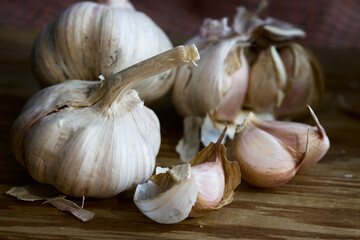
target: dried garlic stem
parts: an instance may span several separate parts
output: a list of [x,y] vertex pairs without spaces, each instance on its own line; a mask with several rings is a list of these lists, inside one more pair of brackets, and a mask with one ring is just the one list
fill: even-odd
[[175,67],[187,64],[196,60],[200,58],[198,51],[194,44],[190,46],[179,46],[165,52],[143,61],[136,64],[117,73],[113,75],[109,78],[104,81],[107,92],[103,100],[103,104],[110,104],[121,94],[134,87],[139,81],[144,79],[158,74]]

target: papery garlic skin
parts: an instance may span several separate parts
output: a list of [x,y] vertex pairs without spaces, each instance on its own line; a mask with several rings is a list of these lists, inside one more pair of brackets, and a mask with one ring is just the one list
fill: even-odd
[[[90,2],[80,2],[69,7],[40,33],[33,47],[32,58],[32,70],[42,86],[47,86],[73,79],[87,80],[96,79],[101,74],[107,77],[136,63],[172,48],[171,42],[162,30],[148,17],[143,13],[133,10],[128,10],[120,7]],[[147,103],[159,98],[169,90],[173,83],[173,74],[171,70],[136,84],[135,88],[139,93],[140,97]]]
[[298,171],[307,169],[317,163],[326,153],[330,147],[330,143],[324,129],[320,124],[316,116],[310,107],[309,110],[316,124],[315,128],[305,124],[290,122],[265,120],[261,120],[250,114],[243,125],[239,127],[235,135],[233,149],[233,158],[239,162],[242,172],[243,179],[252,185],[266,188],[279,186],[291,180]]
[[[68,106],[57,112],[51,113],[43,112],[46,108],[29,107],[29,103],[13,126],[12,135],[20,137],[24,140],[12,142],[13,151],[18,161],[27,167],[29,174],[39,182],[53,185],[60,191],[70,196],[107,197],[113,196],[127,189],[134,187],[139,183],[146,181],[151,175],[155,166],[155,159],[160,147],[160,126],[159,121],[154,112],[145,107],[135,91],[131,91],[120,100],[116,102],[108,109],[103,109],[97,104],[89,107],[83,106]],[[54,106],[65,92],[70,92],[75,88],[84,88],[84,95],[75,96],[74,101],[84,102],[87,86],[81,81],[69,81],[52,87],[51,91],[42,90],[29,101],[31,106]],[[42,115],[47,114],[32,125],[25,125],[21,120],[36,115]],[[26,132],[18,132],[19,128]],[[72,108],[79,108],[73,112]],[[52,98],[47,98],[50,93]]]
[[254,41],[258,45],[265,45],[270,44],[277,41],[286,41],[291,39],[295,37],[303,37],[306,35],[304,31],[296,26],[292,24],[275,18],[269,17],[265,19],[258,18],[260,17],[257,15],[267,7],[267,1],[260,1],[258,8],[254,11],[250,11],[244,7],[237,7],[237,12],[234,18],[233,23],[233,30],[242,40],[247,41]]

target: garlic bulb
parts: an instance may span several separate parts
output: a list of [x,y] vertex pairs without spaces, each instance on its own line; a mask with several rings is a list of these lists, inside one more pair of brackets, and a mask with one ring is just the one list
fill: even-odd
[[265,49],[261,50],[251,67],[249,85],[244,106],[245,106],[255,111],[264,112],[264,111],[273,112],[279,117],[299,115],[306,111],[306,106],[310,104],[313,105],[317,104],[321,98],[322,93],[324,89],[324,82],[320,65],[315,57],[310,51],[295,43],[289,43],[277,47],[273,45]]
[[320,124],[316,116],[309,106],[310,112],[317,126],[313,127],[304,124],[291,122],[264,120],[257,119],[254,114],[250,114],[245,121],[243,125],[240,126],[235,135],[233,147],[233,158],[240,164],[242,177],[245,181],[252,185],[260,187],[275,187],[290,181],[299,170],[304,170],[310,167],[320,160],[326,153],[330,145],[329,140],[324,129]]
[[31,176],[40,182],[50,184],[65,194],[72,196],[84,196],[105,198],[113,196],[124,190],[131,188],[147,180],[153,172],[155,165],[155,159],[160,147],[160,130],[159,121],[154,112],[144,106],[136,91],[130,89],[139,81],[177,66],[191,62],[199,58],[197,50],[195,46],[186,47],[180,46],[139,63],[101,81],[68,81],[43,89],[31,98],[27,103],[12,127],[11,134],[11,140],[12,150],[17,160],[26,167]]
[[[108,4],[101,4],[90,2],[82,2],[72,5],[61,14],[39,34],[33,47],[32,58],[32,70],[42,86],[47,86],[73,79],[87,80],[91,79],[95,80],[100,75],[108,77],[138,62],[170,49],[172,45],[165,33],[145,14],[131,9],[127,1],[108,1]],[[169,90],[173,83],[173,74],[171,70],[140,82],[135,87],[141,98],[148,103],[162,96]]]
[[[308,104],[314,104],[319,98],[318,89],[309,91],[308,87],[321,86],[321,80],[312,78],[298,80],[297,77],[308,77],[296,70],[296,74],[291,73],[287,74],[287,70],[281,60],[283,54],[278,53],[276,47],[295,37],[305,37],[305,32],[293,25],[273,18],[260,19],[257,15],[266,6],[267,2],[263,0],[258,9],[254,12],[249,11],[243,7],[239,7],[232,26],[228,26],[227,17],[220,20],[205,19],[200,29],[199,34],[188,42],[197,44],[202,58],[197,69],[193,66],[182,66],[177,70],[173,91],[173,103],[179,114],[186,118],[200,117],[210,119],[211,121],[204,120],[201,129],[201,140],[204,145],[208,144],[220,132],[226,121],[229,126],[228,137],[233,138],[235,126],[240,123],[243,118],[248,112],[253,111],[268,118],[274,118],[270,115],[283,116],[298,113]],[[184,131],[184,137],[180,142],[177,148],[181,159],[186,162],[190,159],[191,154],[198,148],[197,141],[188,141],[192,137]],[[296,100],[289,99],[299,88],[303,98]],[[296,59],[296,69],[303,68],[303,64]],[[198,128],[193,127],[192,131],[198,132]],[[184,129],[188,129],[186,120]],[[262,52],[267,46],[267,50]],[[281,108],[281,112],[276,111]],[[288,92],[290,96],[286,96]]]
[[212,143],[198,154],[191,162],[168,169],[158,169],[158,174],[151,177],[148,182],[137,186],[134,197],[134,202],[144,215],[159,223],[171,224],[179,222],[188,217],[197,217],[201,216],[207,212],[217,209],[232,202],[234,194],[234,190],[240,183],[240,170],[237,162],[231,162],[226,159],[225,152],[225,147],[220,143],[225,135],[226,127],[222,134],[219,138],[216,144]]

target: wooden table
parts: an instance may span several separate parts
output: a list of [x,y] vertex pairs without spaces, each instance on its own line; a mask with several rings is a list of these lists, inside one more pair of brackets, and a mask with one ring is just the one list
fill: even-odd
[[[349,50],[314,49],[324,66],[327,88],[322,104],[315,110],[331,141],[331,147],[326,156],[314,167],[296,176],[292,181],[278,188],[265,190],[252,187],[243,182],[236,190],[235,199],[230,205],[200,218],[187,219],[175,225],[160,225],[145,217],[136,207],[132,200],[133,192],[129,191],[109,199],[86,199],[85,209],[95,212],[95,218],[88,222],[83,223],[67,213],[61,212],[50,205],[39,202],[22,202],[4,193],[13,186],[23,185],[33,182],[25,170],[16,162],[10,151],[8,135],[10,127],[28,98],[39,89],[29,67],[29,56],[32,43],[36,35],[35,31],[24,29],[0,29],[0,194],[0,238],[9,239],[95,239],[103,238],[110,239],[120,238],[131,239],[135,238],[142,239],[154,238],[159,239],[217,239],[221,238],[262,239],[360,239],[360,118],[342,111],[337,100],[339,94],[345,96],[349,102],[360,103],[360,52]],[[164,118],[164,110],[159,110],[163,136],[161,148],[158,158],[158,164],[163,165],[169,161],[174,163],[179,160],[174,148],[182,133],[182,121],[173,110],[169,120]],[[313,124],[309,117],[301,120]],[[80,205],[81,199],[73,199]]]

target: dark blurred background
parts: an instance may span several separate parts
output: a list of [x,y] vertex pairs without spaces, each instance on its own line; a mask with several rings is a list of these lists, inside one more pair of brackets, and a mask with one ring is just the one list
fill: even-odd
[[[261,13],[262,17],[270,16],[284,20],[300,26],[307,32],[307,37],[299,42],[309,46],[332,48],[341,48],[360,49],[360,0],[305,0],[301,1],[277,0],[269,0],[269,5],[267,9]],[[172,40],[179,41],[185,40],[196,34],[204,18],[208,17],[213,18],[221,18],[227,16],[231,21],[236,12],[236,7],[241,5],[254,10],[261,0],[233,0],[229,1],[201,0],[133,0],[132,2],[136,9],[145,13],[151,17],[168,35]],[[0,27],[33,28],[39,30],[49,23],[62,11],[70,5],[79,1],[75,0],[0,0]]]

